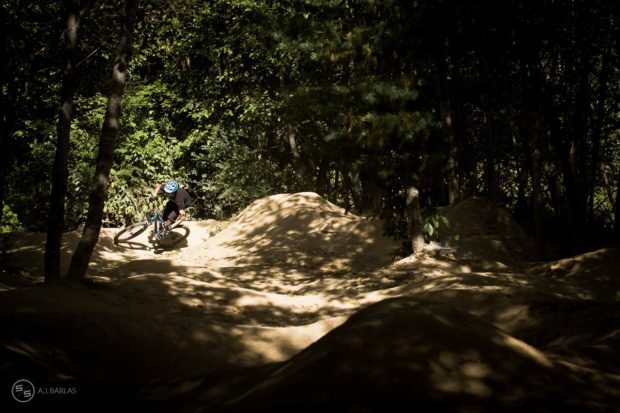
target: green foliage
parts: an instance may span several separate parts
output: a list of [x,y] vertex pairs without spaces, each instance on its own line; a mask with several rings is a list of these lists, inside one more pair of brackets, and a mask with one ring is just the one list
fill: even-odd
[[72,126],[69,160],[69,173],[65,213],[65,227],[72,230],[85,221],[88,205],[88,199],[92,184],[98,145],[99,136],[104,115],[106,100],[102,95],[96,95],[89,98],[79,97],[75,101],[77,115],[74,119]]
[[8,204],[3,204],[3,212],[2,221],[0,224],[0,232],[11,232],[22,231],[23,227],[21,223],[17,214],[12,210]]
[[[460,190],[468,196],[492,193],[492,172],[496,170],[498,201],[532,215],[528,117],[538,109],[546,141],[544,189],[545,211],[558,215],[557,196],[551,196],[553,173],[558,173],[567,200],[581,199],[588,224],[609,230],[614,212],[612,200],[620,163],[616,102],[619,96],[617,40],[612,2],[596,0],[591,7],[582,2],[460,3],[454,0],[428,1],[334,1],[190,0],[179,2],[148,2],[143,5],[127,87],[104,218],[120,225],[140,218],[146,209],[146,197],[156,183],[175,177],[196,197],[193,216],[227,218],[255,199],[274,192],[313,190],[349,208],[378,213],[389,222],[391,234],[405,234],[404,189],[418,186],[425,209],[447,203],[448,159],[454,160]],[[20,9],[1,3],[7,27],[14,35],[6,40],[2,96],[8,119],[14,119],[9,137],[15,162],[7,176],[6,200],[27,229],[44,229],[55,138],[55,114],[61,75],[61,3],[29,3]],[[92,3],[82,14],[78,96],[72,132],[69,185],[67,197],[67,229],[77,227],[85,217],[106,100],[106,88],[118,33],[117,18],[120,2]],[[428,211],[424,228],[427,240],[437,239],[445,218]],[[565,150],[575,143],[575,164]]]
[[[424,236],[427,242],[432,240],[437,241],[445,237],[440,234],[440,229],[447,229],[451,226],[447,217],[436,210],[431,208],[424,211],[423,216],[424,223],[423,228]],[[454,240],[458,240],[458,234],[453,237]]]
[[448,220],[443,216],[436,214],[438,213],[433,213],[432,215],[426,216],[424,223],[423,230],[425,238],[428,242],[432,239],[437,239],[439,236],[439,232],[440,220],[442,220],[445,225],[448,225]]
[[184,164],[194,166],[186,169],[188,176],[188,188],[198,199],[195,205],[199,215],[214,216],[220,219],[240,210],[256,199],[275,192],[278,173],[277,165],[262,155],[259,150],[249,148],[241,142],[238,137],[216,127],[206,131],[194,132],[190,137],[181,147],[185,153]]
[[43,230],[47,217],[47,205],[50,190],[49,183],[55,148],[54,130],[50,125],[43,122],[37,122],[25,121],[14,135],[20,145],[21,158],[14,166],[7,176],[6,188],[7,194],[6,199],[13,209],[20,217],[22,225],[27,229],[36,230]]
[[607,191],[606,188],[600,187],[596,187],[593,196],[593,209],[595,212],[596,221],[592,224],[604,230],[611,231],[614,226],[614,201],[619,194],[615,194],[611,191]]
[[111,183],[105,208],[105,215],[107,219],[118,224],[131,222],[141,218],[147,210],[146,199],[157,183],[173,178],[181,181],[185,175],[183,168],[176,168],[175,164],[181,155],[180,145],[181,139],[176,136],[176,130],[172,122],[176,111],[174,94],[162,83],[156,82],[149,85],[139,86],[127,91],[123,109],[124,113],[121,123],[121,132],[118,138],[114,168],[111,172]]

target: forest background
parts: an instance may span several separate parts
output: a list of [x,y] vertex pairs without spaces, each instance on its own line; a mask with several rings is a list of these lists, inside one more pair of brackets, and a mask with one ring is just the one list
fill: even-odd
[[[136,22],[133,55],[129,67],[103,222],[118,226],[137,219],[147,210],[146,199],[155,183],[174,177],[197,199],[191,210],[192,218],[228,218],[262,195],[311,190],[352,211],[382,216],[392,234],[405,238],[411,235],[410,196],[412,190],[419,194],[426,238],[432,238],[441,220],[435,209],[471,196],[484,196],[513,212],[520,224],[540,240],[554,243],[571,253],[608,242],[620,233],[620,81],[618,2],[606,0],[512,0],[503,2],[306,0],[302,1],[155,1],[142,2]],[[64,231],[80,227],[86,219],[101,129],[110,87],[110,70],[118,48],[118,27],[124,15],[124,2],[2,0],[0,8],[4,28],[0,74],[2,126],[0,186],[2,231],[46,231],[66,54],[67,3],[77,11],[79,28],[74,57],[74,109],[72,117]]]

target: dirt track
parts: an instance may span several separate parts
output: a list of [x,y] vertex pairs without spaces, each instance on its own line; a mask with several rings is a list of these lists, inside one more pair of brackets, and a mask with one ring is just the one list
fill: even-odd
[[[416,380],[426,396],[408,401],[422,404],[440,400],[497,400],[499,389],[519,381],[520,392],[510,393],[522,403],[507,401],[480,404],[485,409],[523,407],[522,401],[561,397],[563,390],[576,395],[575,406],[598,409],[620,400],[620,359],[615,349],[620,348],[619,276],[615,262],[619,250],[607,249],[552,263],[527,262],[528,242],[501,211],[489,215],[489,206],[476,201],[461,205],[456,216],[466,217],[466,223],[452,217],[453,228],[463,234],[455,255],[425,254],[394,261],[397,243],[382,236],[379,224],[350,214],[312,193],[278,195],[257,201],[227,226],[213,221],[186,223],[191,231],[186,243],[170,251],[154,251],[143,235],[130,245],[113,245],[114,229],[104,229],[88,272],[95,284],[89,288],[43,287],[14,288],[37,281],[43,264],[44,234],[18,234],[2,235],[5,292],[0,293],[0,316],[6,328],[2,337],[4,367],[15,375],[27,364],[49,380],[63,376],[142,383],[155,378],[164,380],[202,376],[289,360],[277,383],[268,377],[274,372],[258,372],[248,381],[265,383],[238,400],[242,385],[232,385],[216,397],[197,384],[189,390],[175,389],[169,397],[203,400],[205,406],[225,404],[239,409],[257,403],[267,409],[274,408],[274,392],[288,391],[288,381],[310,386],[314,372],[326,372],[337,358],[346,377],[346,359],[359,366],[376,367],[376,354],[384,354],[381,366],[395,362],[421,366],[418,370],[398,370],[404,380]],[[399,344],[418,340],[422,349],[448,342],[450,346],[433,352],[408,350],[388,357]],[[546,393],[516,379],[524,374],[557,384]],[[80,234],[70,232],[65,239],[63,262],[65,268]],[[355,348],[356,331],[363,325],[369,348]],[[322,399],[317,389],[290,397]],[[349,316],[373,303],[381,303],[346,322]],[[300,356],[316,360],[300,368]],[[342,403],[351,403],[344,389]],[[395,314],[388,323],[384,311]],[[472,226],[484,226],[485,230],[471,231]],[[348,358],[352,350],[360,359]],[[501,360],[511,360],[509,370]],[[378,379],[378,387],[389,385]]]

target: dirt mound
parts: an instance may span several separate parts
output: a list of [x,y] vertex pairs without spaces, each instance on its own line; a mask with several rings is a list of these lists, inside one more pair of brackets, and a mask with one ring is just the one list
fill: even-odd
[[620,278],[620,268],[618,268],[618,258],[620,255],[620,248],[616,247],[609,247],[589,252],[547,263],[534,265],[531,269],[538,273],[542,273],[546,276],[559,278],[576,277],[589,278],[596,277],[596,281],[606,281],[610,279],[616,279]]
[[468,198],[458,204],[440,209],[440,213],[448,219],[448,225],[442,225],[439,231],[442,242],[448,242],[457,248],[457,257],[471,259],[483,259],[487,261],[498,261],[502,263],[530,260],[537,257],[534,243],[514,220],[508,211],[497,207],[492,201],[480,198]]
[[498,411],[587,411],[604,401],[613,404],[612,399],[620,401],[617,381],[612,376],[603,379],[609,392],[606,396],[563,366],[556,364],[542,353],[527,344],[508,335],[480,319],[438,303],[422,301],[412,298],[398,298],[384,301],[366,308],[353,316],[345,323],[284,364],[274,367],[271,372],[258,374],[232,390],[227,382],[200,390],[190,398],[199,397],[208,412],[210,402],[223,411],[277,411],[303,406],[312,412],[340,408],[352,411],[382,411],[395,409],[399,411],[493,412]]
[[525,268],[529,273],[536,274],[545,279],[547,285],[555,283],[572,286],[571,296],[583,299],[594,299],[605,302],[620,301],[620,269],[618,265],[618,258],[620,254],[620,247],[609,247],[550,262],[532,264]]
[[347,269],[356,269],[381,266],[391,261],[397,243],[383,235],[383,229],[381,223],[348,213],[343,209],[331,203],[315,193],[305,192],[290,194],[280,194],[266,197],[256,201],[242,212],[234,222],[213,238],[210,244],[225,248],[230,257],[245,255],[239,263],[286,263],[309,267],[319,270],[325,267]]

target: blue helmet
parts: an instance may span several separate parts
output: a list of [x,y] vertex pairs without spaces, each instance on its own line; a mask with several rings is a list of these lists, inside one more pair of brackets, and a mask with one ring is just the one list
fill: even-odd
[[179,187],[178,183],[174,180],[171,180],[167,182],[164,187],[164,191],[169,194],[173,193],[177,191]]

